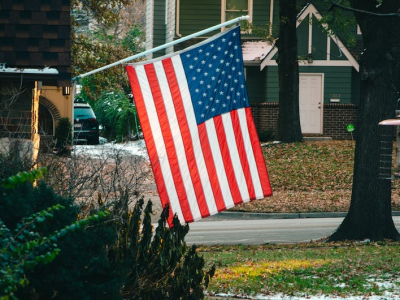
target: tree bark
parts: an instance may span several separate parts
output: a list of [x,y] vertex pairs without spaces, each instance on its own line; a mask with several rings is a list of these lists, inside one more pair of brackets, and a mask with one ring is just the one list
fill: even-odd
[[296,0],[281,0],[279,4],[280,23],[279,38],[277,41],[278,53],[279,92],[279,104],[278,127],[277,137],[280,141],[289,143],[294,142],[300,142],[303,140],[300,123],[299,102],[299,70],[297,54],[296,10]]
[[[393,135],[383,136],[381,132],[383,128],[377,124],[383,120],[395,117],[395,110],[400,94],[400,18],[392,17],[380,17],[359,13],[354,13],[362,32],[365,49],[360,59],[360,74],[361,78],[360,93],[359,118],[357,129],[353,185],[350,209],[346,217],[335,233],[329,238],[330,241],[343,240],[362,240],[366,239],[375,240],[390,239],[399,240],[400,236],[394,225],[391,213],[391,179],[379,179],[381,139],[385,141],[391,147],[393,143]],[[394,0],[384,0],[381,6],[376,7],[374,1],[358,0],[351,0],[351,7],[358,9],[381,13],[389,13],[398,12],[400,8],[400,1]]]

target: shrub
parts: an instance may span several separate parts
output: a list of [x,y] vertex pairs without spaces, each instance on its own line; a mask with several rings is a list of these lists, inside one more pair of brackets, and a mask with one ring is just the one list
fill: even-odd
[[[40,225],[53,218],[55,212],[65,208],[64,206],[57,204],[46,209],[33,214],[23,219],[15,225],[15,228],[11,230],[0,218],[0,286],[0,300],[17,299],[15,293],[20,288],[27,286],[30,282],[29,270],[33,270],[39,266],[51,263],[60,252],[58,245],[59,240],[68,234],[77,230],[85,226],[90,221],[98,219],[108,214],[103,212],[98,215],[91,216],[87,219],[77,221],[58,230],[46,235],[41,234],[38,229]],[[7,190],[14,190],[18,186],[34,180],[43,175],[44,169],[31,172],[24,172],[12,177],[6,179],[2,181],[0,192],[7,198]],[[12,218],[8,218],[8,223],[12,223]]]

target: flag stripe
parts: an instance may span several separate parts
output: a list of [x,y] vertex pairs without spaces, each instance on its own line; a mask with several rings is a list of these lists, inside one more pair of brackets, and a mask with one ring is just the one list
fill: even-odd
[[257,134],[250,108],[246,108],[246,113],[247,125],[249,129],[249,134],[252,138],[251,141],[252,148],[255,158],[262,188],[264,196],[272,196],[272,190],[270,184],[264,158],[259,141],[257,137]]
[[215,190],[215,185],[218,185],[218,181],[215,181],[212,176],[210,176],[209,170],[206,165],[207,159],[205,159],[206,155],[203,153],[202,144],[200,143],[199,130],[197,126],[190,93],[181,59],[178,55],[171,58],[172,65],[175,71],[177,81],[185,114],[193,144],[192,146],[196,162],[199,172],[208,208],[210,215],[214,214],[220,211],[217,207],[216,199],[220,199],[218,194]]
[[242,203],[242,199],[239,187],[236,178],[229,151],[225,130],[223,125],[222,116],[214,117],[214,121],[217,138],[222,157],[223,165],[217,167],[218,171],[220,169],[225,171],[228,182],[234,203],[235,205]]
[[244,111],[244,109],[238,109],[230,113],[232,121],[233,128],[239,157],[240,157],[240,161],[247,187],[249,199],[244,199],[244,202],[255,199],[255,194],[253,182],[250,169],[247,155],[243,139],[242,128],[240,125],[239,114],[238,116],[239,111]]
[[[164,91],[168,94],[171,91],[170,97],[166,97],[170,103],[167,106],[172,108],[167,110],[168,114],[173,114],[173,116],[169,117],[171,121],[171,127],[176,129],[180,128],[179,134],[174,134],[174,140],[177,140],[176,145],[179,145],[179,152],[183,153],[179,157],[179,162],[182,171],[184,169],[183,178],[187,180],[187,184],[190,184],[188,196],[191,207],[196,205],[200,209],[201,217],[202,218],[208,217],[210,215],[205,198],[203,189],[193,149],[192,140],[185,113],[179,88],[171,59],[162,60],[162,65],[165,71],[166,80],[169,88]],[[195,221],[198,217],[197,215],[194,217]],[[157,71],[158,64],[155,63]],[[172,94],[173,100],[171,97]]]
[[242,202],[247,202],[250,200],[248,188],[245,176],[243,170],[240,157],[238,150],[238,145],[236,144],[236,140],[233,126],[231,117],[231,113],[226,113],[221,116],[226,137],[227,145],[229,151],[229,155],[232,162],[233,171],[237,182],[240,193],[240,198]]
[[180,218],[184,218],[179,205],[173,207],[169,200],[169,194],[173,194],[175,191],[167,191],[168,187],[163,177],[162,166],[158,154],[155,141],[146,107],[146,103],[144,99],[141,86],[141,83],[148,80],[142,76],[140,82],[137,73],[144,73],[140,72],[142,68],[138,67],[135,69],[131,67],[127,67],[128,75],[134,95],[138,114],[146,144],[147,150],[149,154],[149,157],[155,178],[156,185],[164,208],[168,204],[170,204],[169,224],[171,224],[174,213],[177,213]]
[[[159,157],[165,157],[165,160],[169,162],[169,171],[176,170],[170,174],[172,174],[173,181],[178,198],[169,197],[172,204],[175,199],[179,199],[183,215],[188,222],[194,221],[194,212],[191,210],[181,172],[179,172],[179,163],[174,142],[171,131],[165,105],[163,101],[164,100],[162,96],[158,79],[155,72],[154,64],[149,64],[144,66],[150,88],[153,96],[156,113],[154,119],[159,121],[161,131],[160,139],[155,138],[157,141],[163,139],[163,144],[165,144],[166,151],[165,156],[161,155]],[[151,117],[149,121],[153,121]]]
[[215,125],[213,119],[211,119],[205,122],[205,134],[208,138],[209,143],[211,151],[215,165],[215,170],[216,170],[223,197],[224,204],[227,209],[233,207],[234,205],[232,194],[230,188],[229,181],[226,174],[224,166],[223,157],[221,152],[216,130]]
[[[215,161],[210,145],[209,138],[207,134],[206,123],[199,124],[199,139],[201,144],[202,150],[207,168],[207,172],[209,179],[210,177],[211,185],[215,201],[218,212],[225,210],[227,208],[224,199],[230,197],[230,193],[224,197],[221,190],[221,186],[227,186],[226,177],[221,176],[217,173]],[[223,177],[221,179],[218,177]]]
[[238,110],[238,117],[240,124],[242,137],[244,142],[245,150],[245,154],[246,152],[248,165],[254,189],[254,199],[259,199],[264,198],[263,190],[262,189],[259,175],[259,171],[257,167],[254,155],[252,148],[252,144],[251,139],[255,137],[254,135],[251,137],[249,135],[249,130],[247,125],[246,112],[245,108]]

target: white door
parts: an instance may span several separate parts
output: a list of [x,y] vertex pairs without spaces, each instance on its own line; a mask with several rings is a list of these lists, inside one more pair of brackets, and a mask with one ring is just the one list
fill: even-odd
[[301,128],[303,134],[322,134],[322,122],[323,94],[323,74],[300,74],[299,79],[299,96],[300,118]]

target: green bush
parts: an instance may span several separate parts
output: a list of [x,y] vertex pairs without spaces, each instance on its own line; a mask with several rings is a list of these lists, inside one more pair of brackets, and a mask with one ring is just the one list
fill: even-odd
[[[64,209],[66,208],[60,204],[56,204],[24,218],[15,225],[15,214],[12,213],[5,218],[0,218],[0,300],[19,299],[15,296],[20,294],[17,290],[31,285],[35,277],[30,276],[30,273],[34,272],[43,265],[51,263],[60,253],[58,246],[60,239],[64,238],[67,234],[77,231],[87,225],[89,221],[97,220],[109,214],[105,212],[101,212],[86,219],[76,221],[71,224],[52,232],[49,234],[43,234],[42,225],[53,218],[57,211]],[[1,181],[0,193],[5,197],[1,199],[11,200],[7,197],[11,189],[11,194],[23,186],[29,186],[28,182],[32,181],[40,177],[44,174],[44,170],[40,169],[32,172],[24,172]],[[2,200],[1,205],[7,207]]]
[[137,133],[138,127],[138,120],[135,106],[130,101],[124,93],[119,91],[108,93],[103,93],[100,99],[98,99],[94,105],[94,110],[97,118],[102,126],[102,135],[110,140],[116,140],[119,142],[128,139],[132,133],[132,132]]
[[[74,204],[73,199],[68,199],[55,195],[53,191],[41,181],[36,188],[28,183],[18,183],[18,187],[12,190],[0,188],[1,199],[0,204],[0,218],[4,227],[13,233],[20,228],[20,220],[28,218],[49,207],[63,207],[63,210],[52,211],[52,222],[40,222],[33,228],[35,233],[33,236],[23,235],[28,241],[42,237],[52,237],[57,234],[64,237],[56,243],[57,247],[47,244],[39,244],[46,249],[39,249],[36,256],[45,255],[49,259],[44,261],[52,263],[44,265],[39,263],[34,269],[28,267],[21,276],[22,281],[21,288],[14,294],[21,299],[29,299],[33,298],[44,299],[121,299],[120,292],[124,276],[119,276],[116,270],[117,264],[112,265],[108,262],[106,245],[114,245],[116,236],[115,231],[112,227],[101,224],[88,226],[78,231],[75,230],[82,227],[87,220],[77,220],[78,215],[81,211],[78,206]],[[77,231],[72,235],[65,235],[70,231]],[[104,215],[107,213],[101,211],[96,214]],[[39,215],[42,221],[45,216]],[[21,255],[21,260],[26,259]],[[54,255],[56,250],[58,255]]]
[[135,206],[132,214],[122,214],[122,223],[118,229],[120,246],[116,250],[116,259],[129,266],[129,271],[123,294],[129,295],[130,299],[200,299],[204,299],[203,288],[208,286],[209,279],[214,275],[214,267],[206,273],[204,269],[204,259],[197,254],[196,246],[188,247],[184,241],[185,237],[189,230],[189,225],[182,226],[176,216],[172,219],[173,227],[167,227],[168,213],[168,206],[163,211],[154,234],[151,222],[152,203],[148,202],[143,215],[143,223],[140,218],[142,214],[143,198]]

